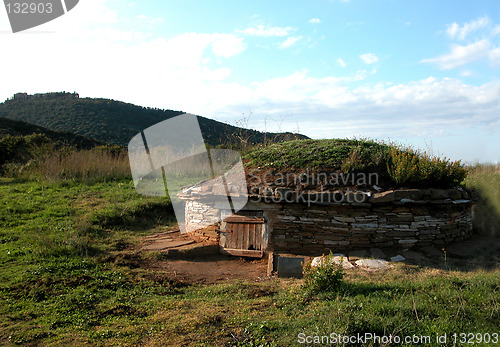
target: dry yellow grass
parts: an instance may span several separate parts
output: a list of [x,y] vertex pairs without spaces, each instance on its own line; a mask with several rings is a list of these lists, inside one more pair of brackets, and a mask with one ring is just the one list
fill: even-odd
[[28,172],[37,174],[48,180],[55,181],[63,179],[97,180],[104,178],[113,179],[127,177],[131,176],[128,158],[125,153],[120,153],[116,154],[109,151],[93,149],[95,150],[76,151],[67,153],[54,152],[46,157],[37,165],[32,170],[28,170]]

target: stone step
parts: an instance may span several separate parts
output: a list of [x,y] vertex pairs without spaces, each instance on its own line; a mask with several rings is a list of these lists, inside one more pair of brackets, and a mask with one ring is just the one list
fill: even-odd
[[153,251],[161,251],[166,249],[178,247],[187,245],[195,243],[195,241],[191,240],[159,240],[147,245],[143,246],[140,250]]
[[180,233],[179,229],[175,229],[169,231],[158,233],[146,236],[145,239],[147,240],[156,239],[161,237],[172,236],[176,233]]

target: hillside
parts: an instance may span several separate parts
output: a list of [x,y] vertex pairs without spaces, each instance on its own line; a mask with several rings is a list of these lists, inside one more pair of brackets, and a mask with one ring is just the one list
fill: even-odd
[[[106,99],[80,98],[74,93],[59,93],[37,94],[33,96],[20,93],[0,104],[0,117],[23,121],[53,130],[69,132],[117,145],[126,146],[132,137],[141,131],[159,122],[183,113],[178,111],[142,107],[127,103]],[[306,139],[306,136],[288,133],[264,133],[253,130],[244,129],[199,116],[198,118],[203,135],[207,143],[214,146],[240,141],[239,136],[252,144],[262,143],[271,140],[275,142],[294,139]]]
[[39,134],[44,135],[56,145],[56,147],[61,146],[70,146],[79,149],[89,149],[104,144],[104,142],[67,132],[55,131],[51,130],[35,125],[21,121],[18,121],[0,117],[0,140],[9,135],[14,136],[27,136],[35,134]]

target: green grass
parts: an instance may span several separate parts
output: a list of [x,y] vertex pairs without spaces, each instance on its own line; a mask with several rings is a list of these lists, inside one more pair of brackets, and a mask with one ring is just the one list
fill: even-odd
[[54,183],[0,179],[0,295],[1,303],[0,312],[1,340],[24,344],[60,335],[59,331],[86,329],[100,319],[99,312],[108,310],[136,296],[165,295],[174,289],[176,283],[163,279],[146,278],[143,274],[130,274],[130,267],[134,267],[137,261],[134,257],[116,256],[116,252],[132,243],[149,228],[159,224],[165,225],[173,221],[169,199],[142,197],[136,193],[131,182],[127,180],[89,184],[75,181],[66,181]]
[[380,157],[389,153],[390,147],[373,141],[338,139],[331,140],[298,140],[275,144],[253,150],[243,158],[249,161],[248,165],[254,167],[267,167],[277,169],[300,169],[304,168],[317,169],[341,169],[344,162],[348,159],[350,154],[355,150],[364,154],[368,157],[372,157],[372,160],[366,163],[365,166],[378,165],[377,161]]
[[149,256],[129,251],[126,247],[137,242],[140,236],[172,221],[168,200],[138,196],[129,181],[99,182],[90,184],[74,181],[54,183],[0,179],[0,343],[10,345],[52,345],[67,344],[118,345],[133,346],[146,343],[154,345],[201,345],[278,346],[295,344],[299,333],[327,335],[332,332],[349,335],[366,332],[405,335],[432,335],[457,332],[498,332],[500,319],[500,270],[463,272],[402,265],[383,273],[347,272],[344,286],[338,292],[312,295],[303,292],[301,280],[272,280],[259,283],[231,282],[214,285],[187,285],[171,279],[171,275],[159,270],[148,270]]
[[[416,270],[412,275],[396,269],[394,273],[374,274],[370,276],[350,275],[343,291],[337,294],[321,295],[311,298],[304,296],[300,286],[301,281],[274,281],[263,283],[236,282],[205,286],[159,286],[158,282],[139,281],[115,272],[103,272],[92,281],[88,281],[64,300],[39,298],[45,317],[36,319],[45,329],[34,329],[25,335],[15,334],[20,341],[30,342],[29,338],[49,342],[67,341],[78,336],[78,343],[88,342],[106,345],[134,345],[146,342],[155,345],[208,345],[273,346],[294,345],[300,332],[309,335],[328,335],[333,332],[346,335],[369,332],[381,335],[399,335],[435,336],[457,332],[498,332],[500,319],[498,271],[470,274]],[[12,319],[30,319],[38,311],[20,306]],[[52,289],[53,297],[57,294],[57,289]]]

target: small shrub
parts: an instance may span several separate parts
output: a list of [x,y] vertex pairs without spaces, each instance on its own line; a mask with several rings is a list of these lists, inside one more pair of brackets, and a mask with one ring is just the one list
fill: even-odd
[[390,153],[390,159],[387,165],[388,172],[392,180],[399,186],[430,187],[440,187],[445,188],[454,187],[460,185],[467,175],[467,171],[460,161],[451,161],[446,158],[442,159],[437,157],[428,156],[427,153],[420,153],[412,149],[401,149],[393,147]]
[[402,151],[396,148],[391,148],[391,160],[388,164],[388,171],[390,176],[396,184],[401,185],[408,183],[409,184],[417,181],[418,177],[419,177],[418,168],[419,159],[418,154],[412,151]]
[[0,168],[4,171],[12,171],[12,166],[9,168],[2,168],[2,165],[6,164],[7,165],[11,163],[18,164],[23,164],[34,158],[38,158],[44,154],[53,150],[53,145],[48,137],[42,134],[33,134],[26,136],[16,136],[8,135],[0,139]]
[[310,262],[306,263],[303,268],[304,281],[303,288],[308,294],[316,294],[324,292],[336,292],[343,286],[344,271],[341,264],[335,264],[333,261],[333,256],[331,252],[328,256],[322,256],[321,264],[320,266],[312,267]]

